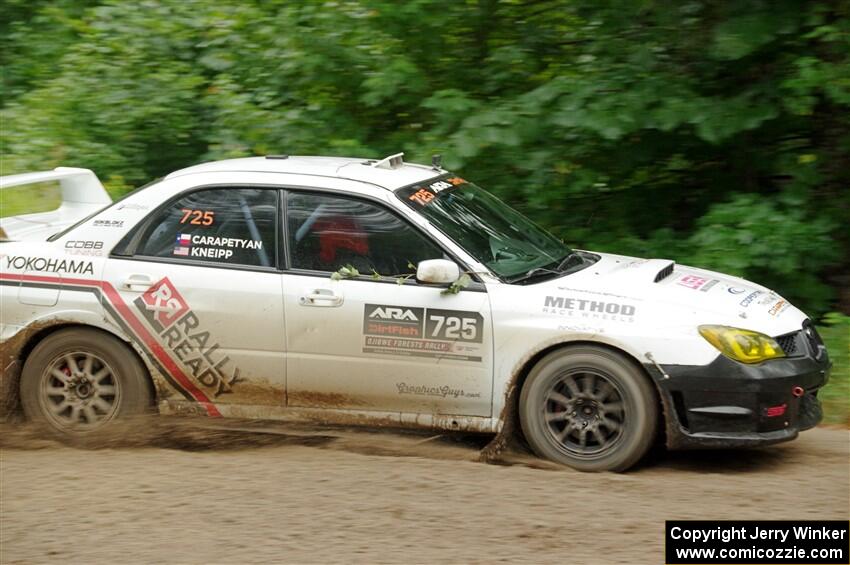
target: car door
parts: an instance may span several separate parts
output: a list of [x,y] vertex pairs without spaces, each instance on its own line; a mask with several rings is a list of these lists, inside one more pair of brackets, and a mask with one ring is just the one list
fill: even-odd
[[[286,195],[288,269],[284,277],[284,298],[287,323],[287,344],[288,406],[476,416],[491,416],[492,336],[489,299],[483,285],[474,284],[456,294],[444,293],[445,288],[416,283],[412,266],[422,260],[447,257],[445,251],[385,204],[367,199],[336,194],[293,190]],[[345,266],[359,270],[359,277],[332,280],[332,273]]]
[[[285,405],[284,317],[280,273],[277,269],[279,222],[279,190],[236,187],[193,190],[154,211],[111,255],[104,272],[107,290],[105,303],[114,319],[136,340],[167,379],[176,397],[200,404],[213,415],[235,405]],[[253,413],[231,412],[249,417]]]

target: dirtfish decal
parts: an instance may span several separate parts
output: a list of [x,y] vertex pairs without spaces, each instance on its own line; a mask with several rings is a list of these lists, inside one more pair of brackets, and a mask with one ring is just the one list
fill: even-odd
[[420,308],[386,305],[366,304],[365,309],[365,314],[363,328],[363,333],[367,335],[404,337],[409,338],[423,338],[423,327],[424,309]]

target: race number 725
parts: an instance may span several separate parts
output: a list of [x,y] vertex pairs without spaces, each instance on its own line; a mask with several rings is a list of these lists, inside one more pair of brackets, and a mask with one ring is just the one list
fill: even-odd
[[204,211],[192,209],[180,209],[183,214],[180,220],[181,225],[187,223],[197,225],[209,226],[214,223],[214,211]]
[[429,309],[426,318],[426,338],[453,341],[482,342],[483,318],[476,312],[468,312],[462,311]]

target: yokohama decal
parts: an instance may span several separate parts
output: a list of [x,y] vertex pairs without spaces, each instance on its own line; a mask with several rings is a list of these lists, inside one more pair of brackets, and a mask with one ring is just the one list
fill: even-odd
[[0,281],[14,281],[22,283],[33,283],[34,285],[57,286],[71,290],[89,290],[101,294],[102,303],[115,317],[120,324],[137,342],[162,370],[163,375],[188,399],[197,402],[203,406],[209,416],[220,417],[221,413],[203,390],[197,387],[135,315],[112,285],[105,281],[11,274],[0,274]]

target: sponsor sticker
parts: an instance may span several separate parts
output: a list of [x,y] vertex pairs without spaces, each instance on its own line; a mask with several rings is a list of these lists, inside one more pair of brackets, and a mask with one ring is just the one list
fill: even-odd
[[636,306],[610,301],[592,300],[550,295],[544,298],[543,313],[575,318],[588,319],[597,319],[631,323],[635,321]]
[[439,309],[429,309],[392,305],[366,304],[364,308],[364,319],[363,326],[364,340],[363,351],[370,353],[411,356],[434,357],[480,362],[483,339],[484,320],[478,312]]
[[754,291],[742,299],[739,304],[745,308],[749,306],[755,299],[763,293],[762,291]]
[[65,241],[64,250],[66,254],[76,255],[97,256],[101,256],[103,253],[103,241],[74,240]]
[[702,292],[706,292],[714,286],[720,281],[716,279],[713,279],[708,281],[708,282],[701,286],[699,290]]
[[205,329],[182,295],[168,278],[163,278],[152,286],[134,301],[135,306],[158,336],[160,342],[173,357],[177,359],[200,384],[213,391],[215,397],[231,392],[233,386],[243,381],[239,369],[228,356],[219,352],[220,345],[211,338],[210,332]]
[[480,398],[480,392],[470,392],[452,387],[448,385],[433,386],[421,385],[411,385],[404,382],[396,383],[396,385],[399,395],[413,395],[428,396],[444,398],[450,397],[457,398]]
[[50,258],[15,256],[5,256],[6,260],[6,267],[18,270],[48,272],[55,273],[94,274],[93,265],[90,261],[72,260]]
[[786,300],[780,298],[767,312],[772,316],[777,316],[786,310],[790,305]]
[[699,289],[710,282],[713,283],[709,286],[712,286],[718,282],[717,280],[709,280],[709,279],[693,275],[684,275],[678,280],[676,284],[695,290]]
[[164,278],[148,289],[136,300],[136,304],[150,325],[159,333],[171,326],[190,309],[188,305],[169,279]]
[[403,193],[410,192],[406,195],[408,200],[421,206],[425,206],[431,203],[437,195],[443,191],[455,188],[468,182],[460,177],[452,176],[435,181],[427,185],[417,185],[405,190]]
[[742,294],[747,291],[746,290],[745,288],[737,287],[728,287],[727,290],[730,294],[735,294],[733,295]]
[[116,210],[122,210],[127,209],[125,210],[143,211],[148,209],[148,207],[140,204],[128,203],[122,203],[117,206]]
[[423,338],[423,331],[424,309],[384,305],[366,304],[365,309],[363,333],[367,335],[388,336],[395,336],[411,338]]
[[97,227],[118,228],[123,227],[124,221],[122,220],[111,220],[97,219],[99,220],[94,220],[92,226]]

